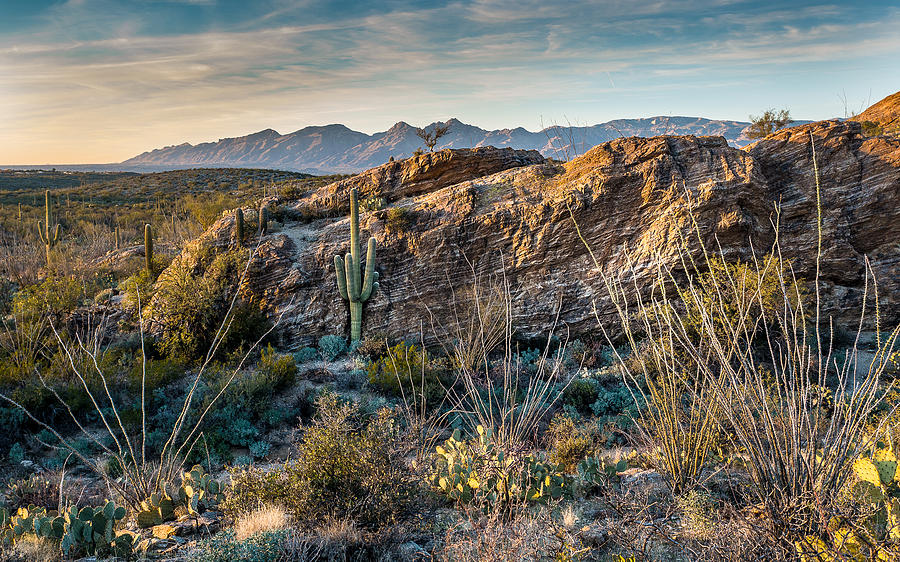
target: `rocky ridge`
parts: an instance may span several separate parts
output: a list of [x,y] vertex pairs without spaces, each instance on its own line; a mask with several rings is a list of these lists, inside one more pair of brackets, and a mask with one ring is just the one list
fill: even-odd
[[[866,288],[866,262],[877,278],[883,324],[900,323],[900,138],[863,136],[859,122],[824,121],[782,130],[744,149],[732,148],[723,137],[670,136],[622,138],[607,142],[562,165],[545,160],[536,152],[493,149],[447,150],[387,164],[322,188],[299,199],[269,201],[281,219],[260,242],[243,289],[276,316],[283,314],[278,333],[285,348],[309,343],[323,334],[347,332],[348,312],[335,287],[332,257],[347,251],[349,235],[346,201],[350,188],[360,189],[360,199],[380,199],[383,206],[361,213],[362,237],[376,237],[381,288],[364,307],[364,331],[394,338],[438,334],[453,323],[455,305],[476,277],[486,284],[503,276],[510,285],[515,326],[522,337],[544,336],[558,316],[560,329],[574,336],[597,332],[594,304],[602,322],[612,321],[615,314],[603,287],[602,276],[621,276],[626,283],[646,284],[659,264],[678,265],[677,240],[688,239],[692,252],[700,252],[693,219],[707,248],[720,247],[725,257],[750,257],[770,250],[778,223],[783,252],[801,276],[813,277],[816,264],[816,188],[810,139],[814,142],[819,170],[823,216],[821,278],[824,282],[824,312],[853,329],[859,320],[859,303]],[[205,247],[229,247],[234,218],[228,213],[186,249],[176,262],[194,266]],[[254,210],[245,208],[245,214],[252,222]]]

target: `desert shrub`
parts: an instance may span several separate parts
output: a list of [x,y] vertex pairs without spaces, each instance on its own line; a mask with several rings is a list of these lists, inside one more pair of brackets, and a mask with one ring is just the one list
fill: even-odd
[[139,356],[128,373],[128,382],[132,392],[139,392],[143,382],[146,386],[146,391],[149,392],[167,385],[173,382],[185,372],[184,366],[177,361],[165,358],[159,359],[148,359],[145,364]]
[[83,296],[82,287],[76,278],[69,276],[48,276],[43,282],[20,289],[13,298],[12,305],[13,312],[21,317],[32,319],[45,316],[58,317],[74,310],[79,304]]
[[423,399],[430,408],[439,404],[446,394],[446,389],[452,382],[447,371],[437,366],[427,352],[415,345],[402,342],[388,349],[385,355],[370,363],[367,370],[368,381],[376,388],[392,396],[401,397],[410,402],[417,402]]
[[261,351],[260,358],[256,366],[257,380],[269,385],[274,392],[288,387],[294,383],[297,370],[296,364],[291,355],[277,353],[270,344]]
[[10,461],[15,464],[19,464],[24,460],[25,452],[24,448],[22,444],[17,442],[13,444],[10,448],[8,455]]
[[259,459],[267,457],[271,450],[271,444],[265,441],[256,441],[250,444],[249,449],[251,456]]
[[756,139],[763,138],[786,126],[792,122],[789,110],[783,109],[777,112],[773,109],[768,109],[759,116],[750,115],[751,125],[747,127],[746,132],[747,137],[751,139]]
[[294,361],[299,364],[310,362],[314,360],[318,357],[317,351],[312,347],[303,347],[298,351],[293,354]]
[[392,523],[405,511],[410,492],[408,477],[399,455],[398,434],[395,422],[388,411],[384,410],[368,421],[360,420],[356,406],[339,402],[335,396],[326,393],[317,400],[318,412],[314,424],[305,429],[296,449],[296,461],[277,470],[267,471],[252,468],[232,470],[232,488],[226,499],[225,508],[233,513],[244,513],[269,504],[282,505],[299,524],[311,525],[328,517],[343,519],[349,517],[366,527],[376,527]]
[[572,381],[568,387],[563,391],[562,402],[564,406],[569,406],[582,415],[588,415],[592,412],[591,407],[597,399],[598,394],[600,389],[598,384],[595,380],[588,378],[580,378]]
[[387,339],[385,335],[381,333],[366,333],[361,339],[356,348],[356,353],[362,356],[372,358],[376,358],[385,354],[387,349]]
[[403,232],[408,228],[412,221],[412,214],[406,207],[391,207],[385,214],[385,226],[387,231],[391,233],[398,234]]
[[318,341],[319,352],[326,361],[333,361],[338,357],[346,352],[348,348],[346,340],[342,336],[334,335],[324,335]]
[[196,361],[207,351],[223,323],[228,330],[217,350],[219,354],[224,354],[249,341],[256,341],[267,329],[267,320],[260,308],[252,303],[238,299],[227,318],[237,284],[246,264],[247,254],[245,250],[234,250],[215,255],[203,274],[195,274],[184,260],[175,262],[158,281],[156,287],[157,292],[150,308],[151,316],[161,332],[160,348],[169,357],[186,362]]
[[566,472],[570,474],[574,473],[579,462],[593,453],[595,448],[594,437],[590,431],[577,427],[572,418],[563,414],[558,414],[552,419],[545,436],[549,452],[548,459],[553,463],[560,466]]

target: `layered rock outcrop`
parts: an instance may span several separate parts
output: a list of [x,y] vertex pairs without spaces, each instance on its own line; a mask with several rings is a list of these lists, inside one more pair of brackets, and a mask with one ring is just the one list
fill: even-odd
[[[426,337],[453,323],[455,303],[478,276],[485,284],[502,275],[510,286],[516,330],[524,337],[544,336],[555,320],[572,334],[598,333],[595,306],[602,322],[612,322],[614,315],[600,273],[645,283],[655,274],[657,264],[678,264],[678,240],[687,239],[692,252],[700,251],[695,226],[708,248],[719,248],[728,257],[751,257],[751,243],[758,254],[767,253],[775,239],[774,221],[780,223],[781,248],[802,275],[813,276],[818,239],[816,227],[816,189],[810,138],[814,141],[820,173],[823,216],[822,278],[825,283],[825,312],[852,326],[858,319],[858,304],[865,285],[866,255],[879,282],[883,322],[900,322],[900,140],[885,137],[865,138],[858,123],[827,121],[783,130],[743,150],[731,148],[722,137],[669,136],[648,138],[624,138],[605,143],[563,165],[544,161],[536,152],[487,149],[440,152],[382,166],[291,201],[273,201],[283,222],[263,238],[249,271],[245,288],[275,316],[283,314],[278,331],[286,347],[307,343],[324,334],[347,332],[348,312],[335,287],[332,256],[346,252],[349,241],[347,198],[351,187],[360,189],[360,198],[378,198],[386,207],[361,213],[362,237],[376,237],[381,288],[364,307],[364,330],[398,338],[423,332]],[[226,216],[186,249],[176,263],[193,263],[205,247],[229,245],[232,217]]]

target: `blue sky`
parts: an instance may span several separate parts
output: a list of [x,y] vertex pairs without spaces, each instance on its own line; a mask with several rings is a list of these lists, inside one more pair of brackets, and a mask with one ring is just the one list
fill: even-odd
[[0,0],[0,164],[87,163],[119,161],[145,150],[186,141],[196,143],[273,128],[285,134],[309,125],[340,123],[369,133],[385,129],[400,119],[419,126],[451,117],[489,129],[522,126],[534,130],[554,122],[588,125],[617,118],[676,115],[742,120],[769,107],[788,108],[797,119],[824,119],[859,110],[900,88],[900,2],[777,2],[729,0],[577,1],[329,2],[266,0]]

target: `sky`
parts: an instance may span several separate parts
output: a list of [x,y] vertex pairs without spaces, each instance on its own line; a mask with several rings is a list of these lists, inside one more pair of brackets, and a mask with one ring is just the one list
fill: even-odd
[[770,108],[788,108],[795,119],[822,119],[850,115],[900,89],[900,0],[840,2],[709,0],[522,1],[518,0],[343,2],[265,0],[0,0],[0,164],[66,164],[118,162],[147,150],[185,142],[196,143],[249,134],[269,127],[286,134],[310,125],[341,123],[365,133],[381,132],[400,120],[419,126],[453,117],[486,129],[522,127],[533,130],[552,124],[592,125],[613,119],[673,115],[742,120]]

